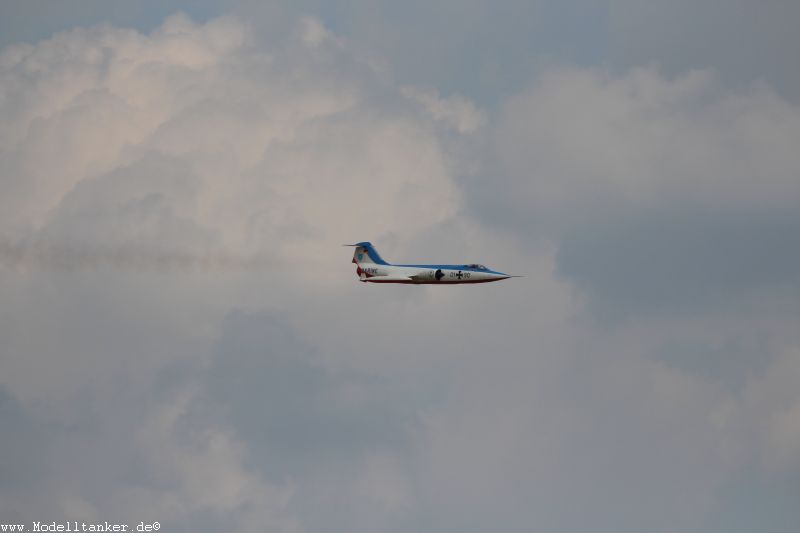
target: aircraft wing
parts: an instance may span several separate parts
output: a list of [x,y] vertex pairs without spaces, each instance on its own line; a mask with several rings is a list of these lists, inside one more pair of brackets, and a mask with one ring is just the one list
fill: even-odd
[[405,282],[409,283],[414,281],[411,277],[403,276],[373,276],[365,279],[369,282],[377,282],[381,283],[384,282],[388,283],[393,282],[395,283],[400,282]]

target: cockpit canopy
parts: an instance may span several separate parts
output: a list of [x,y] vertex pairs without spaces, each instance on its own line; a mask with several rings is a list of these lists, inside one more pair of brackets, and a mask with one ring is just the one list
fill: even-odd
[[479,264],[469,264],[464,266],[468,267],[466,268],[471,268],[479,270],[489,270],[486,266]]

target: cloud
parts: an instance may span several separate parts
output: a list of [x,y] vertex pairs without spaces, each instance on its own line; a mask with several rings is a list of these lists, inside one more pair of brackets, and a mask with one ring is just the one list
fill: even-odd
[[227,316],[210,365],[203,375],[202,387],[187,414],[184,426],[191,431],[194,423],[206,424],[210,412],[218,424],[234,428],[249,450],[246,463],[249,472],[258,472],[265,480],[292,487],[290,509],[304,520],[307,527],[329,525],[343,528],[354,527],[358,517],[370,512],[341,509],[352,499],[361,499],[370,507],[391,515],[407,509],[409,482],[402,466],[407,461],[411,430],[416,424],[414,413],[421,403],[410,396],[406,402],[397,402],[398,384],[358,370],[334,371],[325,367],[315,350],[299,339],[295,330],[281,315],[274,312],[237,310]]
[[[791,520],[794,504],[775,497],[796,486],[797,410],[796,256],[787,242],[795,225],[797,109],[764,84],[730,91],[705,69],[669,77],[650,67],[613,74],[596,69],[555,68],[492,112],[434,83],[395,82],[392,64],[314,17],[276,17],[274,34],[264,35],[240,17],[222,17],[200,25],[178,14],[148,34],[107,25],[64,32],[42,42],[6,48],[0,55],[0,177],[8,194],[0,197],[4,261],[0,267],[0,417],[20,431],[1,444],[0,465],[24,497],[0,498],[0,512],[25,519],[161,520],[165,527],[179,530],[529,531],[532,525],[550,531],[698,531],[747,524],[748,501],[769,502],[774,512],[760,529],[774,532]],[[467,290],[412,287],[366,287],[356,281],[343,243],[369,238],[392,260],[483,262],[527,277]],[[235,269],[247,258],[264,258],[266,270]],[[457,22],[467,27],[479,18],[470,10]]]
[[[494,143],[480,170],[462,180],[471,211],[488,224],[515,235],[528,249],[553,250],[554,275],[573,286],[583,319],[568,328],[581,347],[559,344],[558,352],[592,358],[579,363],[569,379],[573,393],[594,403],[592,421],[575,419],[587,409],[558,394],[544,396],[538,403],[550,405],[543,416],[555,414],[553,436],[568,436],[570,427],[585,428],[598,421],[606,430],[590,430],[596,446],[579,451],[569,448],[578,435],[553,444],[549,464],[559,465],[557,474],[533,468],[522,484],[538,476],[557,485],[546,494],[561,494],[536,516],[549,518],[552,528],[579,529],[557,504],[569,495],[585,504],[595,530],[609,524],[637,531],[648,519],[682,529],[713,527],[696,525],[715,508],[734,512],[734,492],[756,484],[740,474],[747,468],[781,470],[782,480],[793,479],[795,468],[785,461],[795,446],[794,405],[797,396],[771,372],[797,360],[791,322],[797,318],[798,258],[789,244],[799,229],[792,200],[798,194],[796,176],[800,163],[790,140],[796,137],[800,116],[796,107],[759,83],[742,90],[728,90],[708,71],[689,72],[670,78],[649,67],[616,76],[597,69],[556,69],[506,103],[489,136]],[[465,433],[442,447],[455,448],[455,441],[481,443],[479,435],[506,435],[507,443],[528,442],[517,433],[537,425],[532,422],[472,432],[468,422],[443,434]],[[626,489],[648,487],[661,508],[680,509],[687,522],[679,526]],[[783,399],[780,408],[765,396],[750,396],[766,382]],[[520,464],[499,462],[488,469],[512,474]],[[661,471],[650,462],[668,455],[672,472]],[[624,451],[617,457],[615,445],[601,443],[609,433]],[[633,499],[638,503],[622,517],[613,515]],[[764,408],[780,428],[763,426]],[[602,479],[605,489],[594,493],[587,485]],[[639,417],[645,414],[663,430],[651,428]],[[531,494],[542,485],[534,483],[520,492]],[[524,403],[523,393],[505,407]],[[499,504],[501,514],[520,516]],[[785,518],[789,512],[785,505],[775,512]],[[640,450],[653,450],[654,456],[637,456]],[[594,376],[577,386],[578,375]],[[673,499],[679,494],[692,494],[690,500]],[[611,490],[610,479],[625,480]],[[457,476],[455,467],[441,477]],[[614,474],[600,470],[611,463]],[[507,375],[503,391],[514,381]],[[495,491],[507,487],[499,480]]]
[[469,100],[459,96],[453,96],[441,100],[436,94],[413,87],[405,87],[402,91],[405,96],[418,102],[428,110],[435,119],[451,127],[460,133],[470,133],[476,131],[485,119],[480,112]]
[[744,86],[756,80],[766,81],[784,97],[795,103],[800,95],[800,78],[790,64],[800,45],[790,21],[800,16],[800,8],[796,3],[772,0],[756,5],[743,0],[729,1],[712,0],[671,2],[615,0],[610,3],[608,22],[609,54],[613,64],[626,68],[644,64],[654,64],[673,75],[692,69],[712,69],[731,86]]
[[788,244],[799,223],[790,199],[798,194],[795,176],[800,164],[790,140],[800,132],[800,115],[797,108],[761,85],[739,93],[722,90],[708,72],[693,72],[668,80],[653,69],[638,69],[618,78],[593,70],[570,69],[554,72],[508,103],[496,128],[496,167],[484,170],[494,178],[475,182],[472,197],[487,219],[496,220],[511,230],[558,243],[558,272],[584,289],[599,313],[625,313],[728,305],[740,297],[751,298],[753,290],[797,290],[798,256]]
[[[71,519],[141,520],[146,514],[178,528],[214,530],[224,522],[234,530],[301,528],[294,512],[315,513],[313,502],[327,499],[300,465],[317,456],[323,468],[333,463],[322,442],[292,461],[294,447],[310,441],[292,425],[307,417],[308,436],[335,441],[358,467],[361,452],[371,454],[361,473],[343,478],[366,494],[371,483],[384,484],[383,506],[395,506],[404,491],[396,483],[397,461],[388,445],[401,430],[373,411],[374,428],[361,424],[366,408],[347,409],[348,394],[373,397],[375,386],[329,378],[275,339],[260,337],[276,356],[252,376],[269,377],[273,415],[266,425],[250,424],[249,416],[260,417],[263,383],[251,380],[243,390],[230,381],[225,356],[262,353],[227,331],[245,318],[222,322],[232,308],[252,302],[276,307],[280,321],[311,287],[342,278],[339,271],[320,269],[320,261],[344,265],[339,244],[403,227],[406,240],[455,213],[458,199],[433,113],[407,98],[314,19],[306,17],[280,47],[261,49],[247,23],[228,16],[201,25],[176,14],[148,35],[106,25],[64,32],[36,44],[7,47],[0,56],[1,174],[6,192],[2,201],[3,336],[2,369],[8,422],[19,427],[19,441],[47,440],[42,450],[9,444],[5,456],[44,465],[19,475],[30,485],[28,504],[7,498],[1,510],[26,519],[55,515]],[[214,416],[238,391],[243,394],[232,407],[233,420]],[[262,444],[278,451],[256,462]],[[402,103],[389,109],[377,104],[388,98]],[[296,399],[296,409],[281,402]],[[318,422],[330,430],[317,433]]]

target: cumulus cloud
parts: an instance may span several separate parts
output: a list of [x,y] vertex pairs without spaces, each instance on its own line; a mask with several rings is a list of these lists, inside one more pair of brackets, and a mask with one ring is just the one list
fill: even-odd
[[[38,43],[8,47],[0,55],[0,199],[0,422],[19,430],[0,444],[0,512],[19,519],[159,520],[174,530],[529,531],[533,526],[550,531],[700,531],[747,512],[735,495],[764,486],[763,500],[795,485],[797,438],[796,247],[780,246],[795,232],[798,110],[763,84],[731,92],[705,70],[668,77],[649,67],[616,75],[593,69],[553,69],[492,113],[455,94],[396,83],[384,64],[311,16],[292,19],[291,29],[265,40],[243,19],[225,16],[202,25],[177,14],[149,34],[108,26],[70,30]],[[370,238],[389,259],[484,262],[528,277],[472,290],[364,286],[356,281],[343,243]]]
[[[8,178],[3,213],[4,227],[14,232],[36,231],[50,220],[51,232],[82,224],[81,231],[118,243],[123,231],[137,232],[122,238],[157,241],[159,218],[174,217],[189,231],[237,251],[257,249],[285,233],[296,241],[323,237],[348,240],[368,218],[374,235],[402,225],[409,233],[452,214],[456,196],[433,131],[413,112],[388,114],[363,99],[369,68],[342,54],[340,45],[321,46],[318,20],[302,19],[299,41],[292,43],[292,58],[275,56],[248,48],[249,29],[236,19],[220,19],[198,27],[182,16],[174,16],[150,36],[105,26],[61,34],[36,46],[11,47],[3,53],[4,117],[3,138],[7,147],[0,162]],[[124,229],[117,217],[120,212],[150,219],[151,233],[147,236],[141,220]],[[94,200],[116,221],[106,227],[95,205],[91,222],[80,209]],[[369,192],[370,202],[353,202],[353,194]],[[350,76],[338,72],[361,67],[368,72]]]
[[558,241],[560,273],[583,288],[606,310],[639,311],[645,308],[689,308],[727,304],[743,293],[749,299],[754,288],[797,291],[800,257],[789,243],[799,226],[793,199],[797,196],[800,161],[791,143],[800,133],[800,111],[761,84],[742,92],[722,90],[708,71],[691,72],[669,80],[652,69],[637,69],[620,78],[597,71],[579,69],[552,72],[528,91],[508,102],[497,130],[496,147],[497,177],[475,185],[474,201],[511,229],[523,228],[531,236]]
[[[654,494],[675,482],[657,498],[661,505],[696,514],[684,527],[727,502],[726,495],[746,465],[768,465],[787,479],[796,479],[796,468],[786,460],[795,446],[795,393],[773,371],[794,375],[797,337],[791,324],[798,317],[798,256],[791,237],[800,230],[795,208],[800,162],[792,143],[799,133],[800,117],[797,107],[760,83],[733,91],[719,84],[711,71],[692,71],[670,78],[649,67],[617,76],[595,69],[555,69],[527,90],[508,101],[493,128],[493,150],[480,172],[463,180],[472,211],[486,222],[516,235],[532,249],[553,249],[554,275],[570,284],[583,311],[579,315],[596,329],[571,332],[588,343],[575,352],[596,358],[600,367],[577,366],[596,377],[578,388],[584,394],[600,393],[608,410],[591,411],[611,426],[630,416],[631,421],[644,414],[673,431],[645,430],[642,419],[631,435],[616,433],[615,442],[634,442],[654,452],[653,457],[615,456],[613,444],[600,444],[571,458],[591,456],[585,479],[568,467],[552,477],[560,484],[569,478],[582,488],[592,480],[615,477],[595,470],[601,464],[615,464],[615,474],[627,486],[647,487]],[[634,531],[660,512],[655,508],[614,517],[609,514],[624,504],[607,501],[593,510],[601,523],[625,523]],[[671,475],[688,468],[673,478],[666,471],[650,470],[659,457],[670,457]],[[588,492],[578,500],[597,502],[600,495]],[[644,435],[657,435],[658,444],[643,444]],[[607,494],[632,496],[622,486]],[[678,494],[692,495],[689,502],[671,499]],[[561,515],[552,522],[561,526],[571,520]],[[639,406],[633,407],[623,400],[629,393]],[[553,447],[570,456],[565,443]],[[632,392],[644,382],[648,391]],[[576,422],[576,427],[587,427],[592,421]],[[617,431],[632,427],[623,421]]]
[[[300,293],[302,275],[313,285],[343,276],[322,264],[343,263],[340,244],[402,228],[406,239],[455,213],[458,200],[447,158],[428,110],[411,104],[388,111],[374,103],[382,98],[406,99],[313,18],[302,19],[283,47],[266,50],[256,45],[249,25],[229,16],[201,25],[176,14],[149,35],[110,26],[71,30],[39,43],[7,47],[0,56],[1,116],[2,230],[3,306],[15,315],[3,321],[4,422],[20,427],[22,441],[35,433],[50,442],[37,454],[43,470],[30,470],[25,500],[3,498],[3,512],[22,517],[62,514],[73,519],[140,518],[147,508],[175,527],[214,529],[224,521],[236,530],[299,528],[289,513],[294,470],[271,481],[270,473],[246,469],[253,455],[246,427],[202,414],[184,432],[182,422],[198,413],[190,406],[214,395],[194,379],[212,357],[219,322],[235,304],[245,305],[254,290],[263,291],[254,301],[281,309]],[[393,460],[380,452],[365,468],[366,479],[381,479]],[[274,386],[299,387],[292,373],[278,367]],[[275,395],[275,414],[291,423],[291,415],[279,411],[284,396]],[[270,467],[280,470],[284,455],[272,456]],[[24,453],[12,442],[11,457]]]
[[476,131],[481,125],[484,120],[481,112],[468,100],[458,95],[442,99],[437,94],[414,87],[404,87],[401,92],[408,97],[418,102],[430,112],[435,120],[439,121],[461,133],[470,133]]
[[712,69],[727,83],[733,86],[742,86],[757,80],[766,81],[785,97],[796,103],[800,94],[800,76],[791,66],[799,44],[791,21],[800,16],[800,5],[780,0],[768,0],[757,5],[743,0],[726,1],[714,0],[662,2],[649,0],[643,1],[615,0],[610,3],[608,45],[612,64],[628,68],[632,65],[656,64],[665,71],[676,74],[692,69]]

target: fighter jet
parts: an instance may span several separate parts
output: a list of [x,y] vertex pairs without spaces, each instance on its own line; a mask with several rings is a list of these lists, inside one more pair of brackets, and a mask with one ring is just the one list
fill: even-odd
[[400,264],[391,264],[382,259],[371,242],[358,242],[360,243],[345,246],[354,246],[355,250],[352,262],[358,266],[356,272],[361,282],[380,283],[435,284],[483,283],[507,279],[513,277],[519,277],[492,270],[480,264],[447,265],[425,264],[418,265]]

